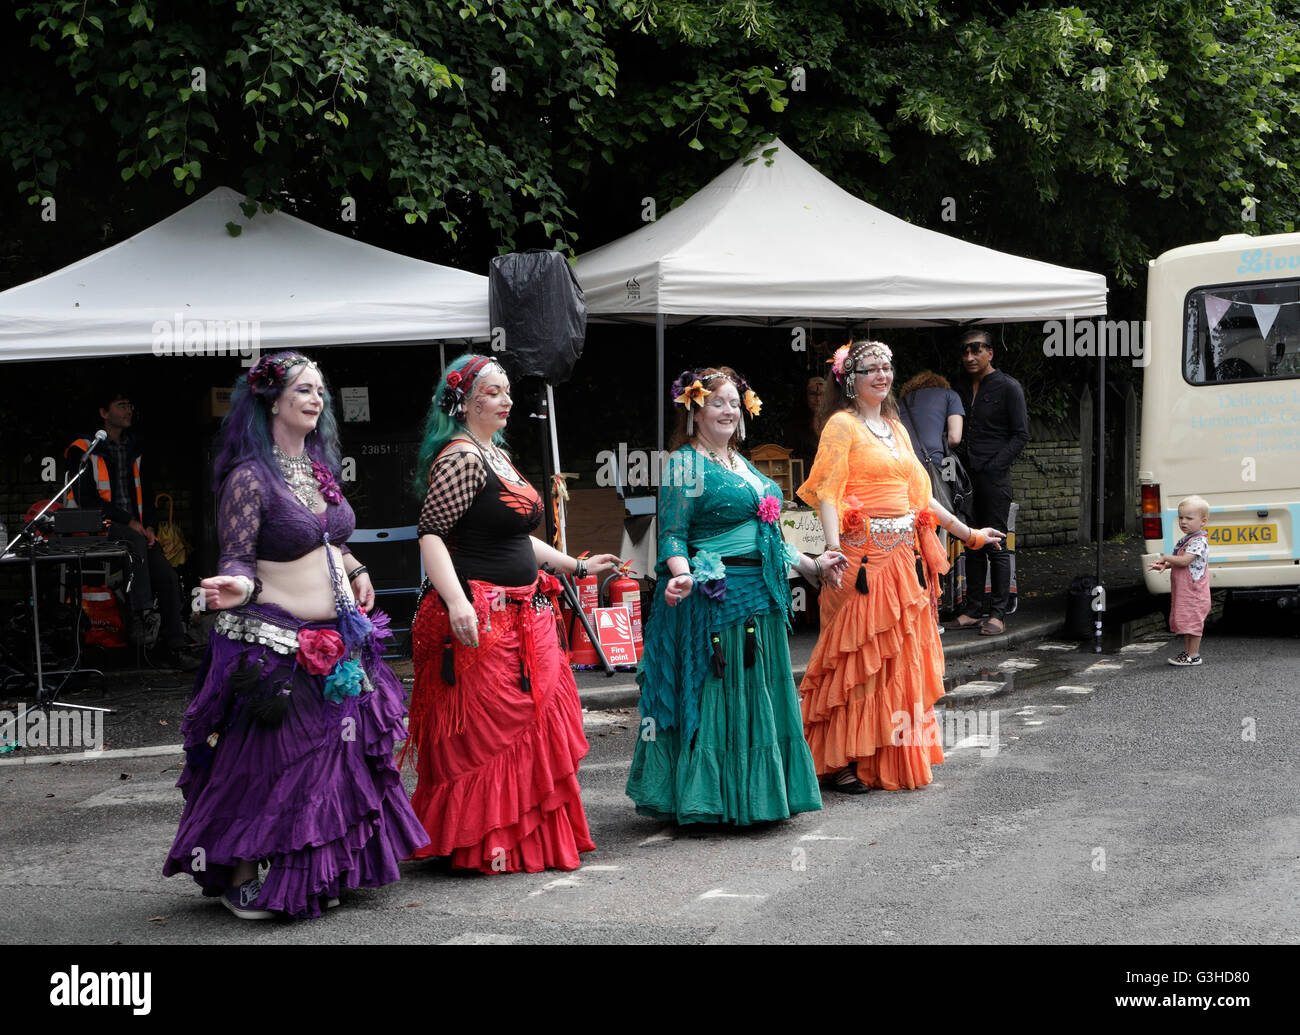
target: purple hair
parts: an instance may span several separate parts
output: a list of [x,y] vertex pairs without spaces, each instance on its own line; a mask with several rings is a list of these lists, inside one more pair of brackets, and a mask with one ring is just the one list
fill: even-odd
[[[213,489],[219,493],[226,478],[236,467],[247,462],[253,463],[264,484],[276,484],[282,477],[279,466],[274,459],[270,429],[270,410],[287,384],[289,371],[304,363],[312,362],[300,353],[286,351],[262,357],[247,375],[239,377],[233,388],[230,411],[222,421],[213,468]],[[336,480],[341,477],[341,454],[332,396],[321,372],[323,387],[323,408],[315,429],[305,437],[306,454],[325,465]]]

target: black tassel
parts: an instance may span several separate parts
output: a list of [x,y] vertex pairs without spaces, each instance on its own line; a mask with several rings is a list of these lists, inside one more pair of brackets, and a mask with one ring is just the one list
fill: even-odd
[[918,556],[915,561],[916,571],[920,587],[924,590],[928,588],[924,574],[924,568],[922,559]]
[[756,627],[752,620],[746,623],[745,631],[744,654],[744,667],[747,669],[753,667],[756,651]]
[[289,701],[288,684],[290,679],[286,679],[276,685],[270,695],[258,697],[250,703],[249,710],[253,719],[262,725],[272,727],[280,725],[288,711]]
[[263,690],[263,684],[266,674],[266,658],[259,658],[251,662],[244,655],[230,681],[232,691],[244,699],[244,706],[253,720],[264,726],[277,726],[283,721],[288,709],[288,677],[268,692]]
[[451,638],[447,638],[444,643],[441,666],[441,677],[444,684],[448,686],[454,686],[456,682],[454,662],[454,645]]
[[870,591],[866,573],[866,567],[867,561],[864,557],[855,581],[855,586],[858,592],[864,594],[869,594]]
[[531,682],[527,674],[525,663],[521,655],[520,662],[520,684],[521,692],[529,695],[532,691]]
[[725,661],[722,654],[721,647],[720,638],[716,633],[712,637],[712,667],[715,677],[722,678],[725,670]]

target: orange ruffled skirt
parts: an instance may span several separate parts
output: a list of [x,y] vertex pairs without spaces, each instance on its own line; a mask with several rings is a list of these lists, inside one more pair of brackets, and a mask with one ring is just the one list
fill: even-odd
[[[872,787],[890,790],[921,788],[932,781],[932,766],[944,760],[933,704],[943,696],[944,656],[931,606],[936,574],[947,571],[947,562],[932,530],[917,530],[926,560],[927,589],[920,586],[913,549],[904,542],[885,554],[868,541],[864,547],[842,542],[842,551],[851,561],[841,588],[826,585],[820,592],[821,632],[800,687],[804,729],[819,776],[833,774],[856,761],[858,779]],[[864,551],[869,594],[861,594],[854,585]]]

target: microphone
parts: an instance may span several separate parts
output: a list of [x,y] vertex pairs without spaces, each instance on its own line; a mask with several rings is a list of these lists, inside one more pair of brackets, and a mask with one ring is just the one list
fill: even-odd
[[79,471],[84,469],[88,464],[92,454],[97,447],[108,437],[106,430],[100,429],[94,436],[84,454],[80,464]]

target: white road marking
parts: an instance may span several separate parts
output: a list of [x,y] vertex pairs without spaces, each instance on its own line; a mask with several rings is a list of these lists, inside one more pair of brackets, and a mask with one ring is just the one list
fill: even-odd
[[1040,726],[1044,724],[1044,721],[1040,720],[1024,721],[1023,725],[1027,727],[1032,726]]
[[1035,668],[1039,666],[1040,662],[1030,659],[1010,659],[999,664],[999,670],[1026,670]]
[[170,785],[161,787],[155,786],[136,789],[125,787],[105,791],[77,803],[78,808],[95,808],[158,802],[182,804],[183,799],[178,789]]
[[666,826],[658,832],[652,835],[639,843],[640,847],[662,842],[676,840],[673,826]]
[[631,758],[620,761],[616,761],[595,763],[580,763],[579,772],[588,772],[619,769],[629,769],[631,764]]
[[183,755],[184,751],[183,744],[120,749],[95,750],[57,755],[32,755],[24,757],[0,759],[0,767],[30,764],[55,763],[63,763],[75,761],[94,761],[111,759],[136,758],[170,755]]
[[1036,711],[1036,706],[1026,706],[1014,713],[1017,716],[1024,716],[1033,715]]
[[706,892],[699,896],[697,900],[704,900],[724,898],[733,899],[762,900],[768,896],[764,894],[752,894],[734,893],[728,892],[724,887]]
[[1086,675],[1095,672],[1120,670],[1125,666],[1119,662],[1099,661],[1094,663],[1086,668],[1082,674]]
[[1035,646],[1037,650],[1048,651],[1077,651],[1079,644],[1069,644],[1050,642]]
[[535,897],[555,888],[564,888],[580,886],[581,880],[576,876],[566,876],[549,882],[541,887],[529,893],[528,897]]
[[497,945],[514,944],[520,941],[520,936],[498,934],[483,932],[465,932],[441,943],[443,945]]
[[996,681],[973,681],[958,685],[948,692],[949,696],[957,694],[963,691],[980,692],[995,690],[1005,687],[1005,683]]
[[980,735],[976,734],[964,738],[949,748],[944,749],[947,755],[955,752],[972,748],[987,749],[993,746],[993,735]]
[[853,838],[825,835],[821,833],[820,828],[799,838],[800,841],[850,841],[854,840]]
[[1055,690],[1074,694],[1091,694],[1095,688],[1086,686],[1074,685],[1060,685],[1054,688]]
[[1159,650],[1163,647],[1163,642],[1158,643],[1140,642],[1127,645],[1121,648],[1121,653],[1131,653],[1149,654]]

